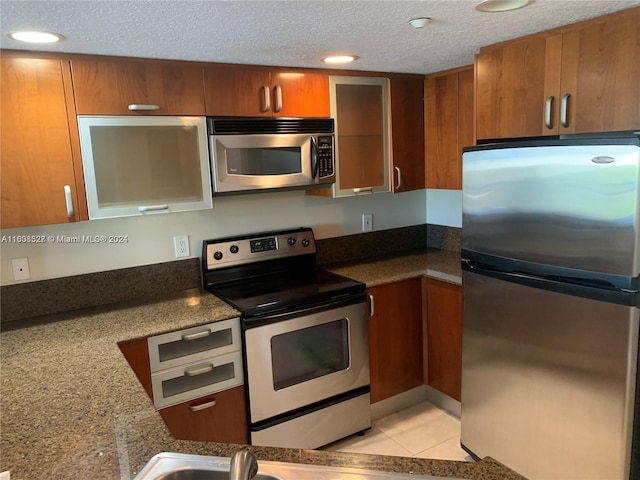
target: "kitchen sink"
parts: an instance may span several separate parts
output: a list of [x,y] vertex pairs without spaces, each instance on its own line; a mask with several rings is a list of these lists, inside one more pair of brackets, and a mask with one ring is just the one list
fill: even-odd
[[[199,469],[185,469],[181,470],[175,470],[159,476],[148,477],[156,480],[229,480],[229,474],[228,470],[215,471]],[[252,479],[257,480],[284,480],[279,477],[271,475],[258,474]]]
[[[406,474],[342,467],[333,467],[266,461],[258,460],[258,473],[253,479],[260,480],[384,480],[464,480],[440,477]],[[154,456],[133,480],[229,480],[229,474],[230,458],[164,452]]]

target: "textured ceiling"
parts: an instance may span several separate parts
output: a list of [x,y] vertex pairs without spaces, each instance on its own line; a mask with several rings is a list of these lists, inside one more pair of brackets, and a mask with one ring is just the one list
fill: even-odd
[[[372,1],[368,0],[287,0],[271,1],[227,0],[147,1],[112,0],[94,1],[72,0],[28,1],[0,0],[1,48],[20,49],[236,63],[323,68],[320,58],[333,53],[352,53],[360,57],[349,69],[394,72],[428,73],[472,63],[474,54],[481,46],[639,5],[640,0],[536,0],[526,8],[500,14],[480,13],[474,9],[479,0]],[[67,37],[65,41],[51,46],[29,46],[5,37],[8,32],[22,29],[37,29],[58,32]],[[434,19],[424,29],[415,29],[408,24],[409,19],[423,16]]]

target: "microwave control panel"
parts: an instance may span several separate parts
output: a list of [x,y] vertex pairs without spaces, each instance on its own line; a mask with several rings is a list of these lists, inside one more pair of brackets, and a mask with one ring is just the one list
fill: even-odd
[[331,177],[334,175],[333,136],[318,136],[317,146],[318,144],[318,178]]

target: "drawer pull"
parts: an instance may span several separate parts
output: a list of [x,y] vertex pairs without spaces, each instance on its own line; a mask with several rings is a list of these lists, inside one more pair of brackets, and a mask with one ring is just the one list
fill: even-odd
[[212,407],[216,405],[216,401],[214,398],[212,401],[206,402],[202,404],[196,405],[190,405],[189,407],[190,411],[195,412],[203,410]]
[[138,207],[138,211],[142,213],[154,211],[162,211],[170,209],[168,204],[160,204],[162,205],[141,206]]
[[211,334],[211,330],[210,329],[206,329],[201,331],[190,334],[185,334],[181,335],[182,340],[187,341],[189,341],[207,337]]
[[362,187],[360,188],[353,188],[353,193],[357,194],[360,193],[373,193],[373,187]]
[[158,110],[161,108],[157,105],[149,104],[131,104],[129,105],[128,106],[128,110],[133,111],[151,111]]
[[184,376],[195,376],[205,374],[210,372],[214,369],[214,365],[211,363],[206,364],[201,364],[184,370]]

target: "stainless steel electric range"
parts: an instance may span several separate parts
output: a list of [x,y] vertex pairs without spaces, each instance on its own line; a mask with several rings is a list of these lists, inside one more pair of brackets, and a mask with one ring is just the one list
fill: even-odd
[[316,246],[312,228],[294,229],[203,241],[202,266],[204,288],[242,312],[241,318],[251,444],[312,449],[370,428],[370,405],[367,297],[363,283],[316,268]]

